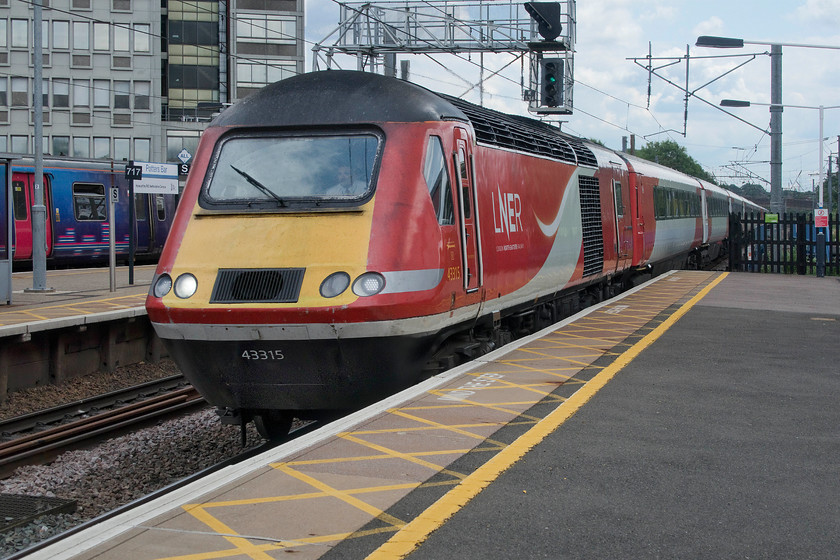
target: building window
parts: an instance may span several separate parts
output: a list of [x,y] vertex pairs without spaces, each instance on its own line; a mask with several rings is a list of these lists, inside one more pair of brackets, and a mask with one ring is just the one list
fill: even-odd
[[247,17],[238,17],[236,27],[236,35],[238,40],[294,44],[296,32],[296,22],[294,18],[282,18],[274,16],[255,17],[250,15]]
[[7,137],[4,135],[0,135],[0,152],[6,152],[7,150]]
[[73,50],[79,50],[90,51],[90,28],[88,22],[77,22],[73,22]]
[[130,160],[130,140],[127,138],[114,138],[114,160]]
[[52,154],[59,156],[67,156],[69,153],[69,146],[70,140],[69,136],[52,136],[53,147]]
[[149,24],[134,24],[134,52],[150,52],[150,45],[151,29]]
[[116,109],[129,109],[130,105],[129,101],[130,97],[130,82],[126,81],[114,81],[114,102],[113,107]]
[[0,48],[4,49],[8,47],[8,20],[3,17],[0,21]]
[[116,24],[113,29],[114,33],[114,50],[126,52],[130,50],[130,38],[129,29],[125,26],[120,24]]
[[20,135],[11,135],[11,151],[14,153],[25,154],[29,152],[29,137]]
[[151,82],[143,81],[134,82],[135,91],[134,108],[138,110],[146,110],[150,109]]
[[73,157],[88,158],[90,157],[90,139],[87,137],[73,137]]
[[69,21],[53,21],[53,49],[69,49]]
[[12,48],[28,48],[29,46],[28,40],[29,22],[28,20],[16,19],[12,19],[12,35],[11,44]]
[[6,77],[0,77],[0,106],[8,106],[8,100],[7,96],[8,90],[7,91],[8,85]]
[[104,137],[93,137],[93,158],[110,158],[110,138]]
[[87,80],[73,80],[73,107],[90,107],[90,82]]
[[69,107],[69,80],[57,79],[53,79],[53,107],[57,108],[61,107],[65,108]]
[[[49,107],[49,79],[42,79],[42,107]],[[35,99],[34,92],[33,92],[33,103]]]
[[22,77],[11,77],[11,88],[12,92],[11,103],[12,106],[29,106],[28,85],[28,78]]
[[149,161],[151,157],[151,140],[143,138],[135,138],[134,141],[134,159],[141,161]]
[[251,87],[258,88],[266,85],[296,75],[296,66],[294,62],[288,63],[278,63],[270,64],[245,61],[241,61],[236,63],[237,75],[237,87]]
[[192,155],[196,154],[200,137],[200,133],[196,131],[167,131],[166,162],[174,162],[178,161],[178,155],[184,148]]
[[49,22],[44,20],[42,23],[42,49],[46,50],[49,49]]
[[110,103],[111,92],[110,89],[110,80],[93,80],[93,102],[95,108],[110,108]]
[[107,23],[94,22],[93,27],[93,46],[94,50],[102,51],[106,51],[110,49],[110,25]]

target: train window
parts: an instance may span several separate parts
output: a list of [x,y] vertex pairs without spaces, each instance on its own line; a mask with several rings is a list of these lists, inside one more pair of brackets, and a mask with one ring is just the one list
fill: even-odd
[[137,222],[147,221],[148,211],[148,197],[144,194],[135,194],[135,214]]
[[15,219],[19,221],[27,220],[28,214],[25,188],[25,184],[20,181],[13,181],[13,193],[14,215]]
[[98,184],[75,183],[73,186],[73,193],[74,213],[76,220],[83,221],[105,221],[107,217],[105,190],[104,185]]
[[166,221],[166,210],[164,196],[159,194],[155,195],[155,202],[157,217],[158,221]]
[[444,225],[450,225],[454,223],[454,208],[448,172],[441,138],[432,135],[429,139],[423,170],[424,176],[439,224]]
[[362,131],[340,134],[316,134],[280,136],[276,134],[248,135],[233,135],[220,142],[216,150],[211,174],[202,194],[201,203],[210,207],[238,208],[262,210],[298,206],[328,206],[332,203],[359,203],[367,199],[373,192],[377,159],[380,148],[379,133]]
[[620,181],[614,181],[614,190],[615,202],[616,216],[620,218],[624,216],[624,209],[622,195],[622,187]]
[[470,190],[469,185],[470,183],[469,172],[467,164],[465,152],[463,148],[459,148],[457,162],[460,178],[460,185],[462,190],[464,207],[462,210],[464,219],[470,219],[471,215]]

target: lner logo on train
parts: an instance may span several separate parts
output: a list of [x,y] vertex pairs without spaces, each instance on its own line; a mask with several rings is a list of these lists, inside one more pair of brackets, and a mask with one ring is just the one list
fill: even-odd
[[505,233],[509,241],[512,233],[520,232],[524,230],[521,217],[522,211],[522,202],[520,197],[517,193],[502,192],[497,187],[497,197],[493,194],[493,216],[495,233]]

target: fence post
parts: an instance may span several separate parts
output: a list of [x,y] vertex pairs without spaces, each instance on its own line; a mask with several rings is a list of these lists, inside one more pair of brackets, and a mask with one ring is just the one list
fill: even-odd
[[729,218],[729,253],[728,257],[729,263],[729,271],[736,271],[736,260],[740,259],[741,251],[740,243],[741,237],[741,231],[740,214],[730,213]]
[[797,227],[796,241],[797,253],[797,274],[802,275],[807,274],[806,265],[806,257],[807,251],[806,247],[807,227],[805,217],[805,215],[800,213],[796,215]]

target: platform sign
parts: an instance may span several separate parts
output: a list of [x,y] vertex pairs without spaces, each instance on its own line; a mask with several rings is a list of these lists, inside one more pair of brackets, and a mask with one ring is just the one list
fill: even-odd
[[815,210],[815,226],[818,228],[828,228],[828,209],[824,208],[820,208]]
[[178,165],[174,164],[135,161],[133,166],[138,166],[142,168],[142,179],[136,179],[134,182],[134,193],[140,193],[163,194],[178,194]]

